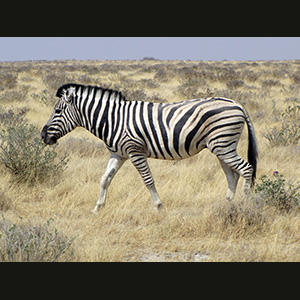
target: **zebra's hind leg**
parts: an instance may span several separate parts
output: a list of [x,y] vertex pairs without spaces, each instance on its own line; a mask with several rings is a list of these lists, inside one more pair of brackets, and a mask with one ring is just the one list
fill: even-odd
[[226,196],[226,200],[230,201],[231,200],[233,199],[236,192],[237,185],[239,178],[239,174],[235,171],[233,170],[226,164],[221,160],[219,158],[220,163],[225,174],[227,178],[228,184],[228,188]]
[[[243,189],[245,194],[248,194],[250,190],[251,186],[252,179],[253,167],[246,161],[241,158],[236,152],[237,151],[230,151],[230,153],[221,154],[217,154],[217,156],[220,161],[225,173],[226,173],[228,181],[229,184],[229,180],[226,171],[224,170],[229,168],[233,171],[239,175],[243,177]],[[225,169],[224,168],[223,164],[224,165],[226,165]],[[234,179],[233,178],[232,183],[234,183]],[[228,174],[230,174],[228,170]],[[237,185],[237,181],[236,179],[236,183]]]
[[98,212],[100,208],[105,206],[107,191],[110,184],[113,178],[125,161],[126,159],[112,153],[105,172],[101,179],[101,188],[99,198],[94,209],[92,210],[93,214]]
[[129,157],[132,163],[136,168],[141,176],[145,184],[149,191],[150,191],[154,206],[154,209],[159,209],[162,207],[162,203],[155,186],[154,180],[152,176],[150,168],[148,164],[147,159],[144,154],[140,153],[136,153],[132,154],[129,154]]

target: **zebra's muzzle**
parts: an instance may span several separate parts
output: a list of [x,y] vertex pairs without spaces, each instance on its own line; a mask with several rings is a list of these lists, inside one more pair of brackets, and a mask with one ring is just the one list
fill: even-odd
[[47,126],[44,126],[41,132],[41,138],[43,139],[44,143],[48,145],[52,145],[56,143],[57,141],[57,137],[53,135],[48,135],[47,132],[49,126],[45,125]]

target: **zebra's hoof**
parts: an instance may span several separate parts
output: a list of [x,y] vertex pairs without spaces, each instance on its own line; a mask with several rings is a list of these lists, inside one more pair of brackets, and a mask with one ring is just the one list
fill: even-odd
[[99,204],[101,205],[96,205],[94,209],[90,211],[93,212],[91,213],[98,214],[100,210],[101,209],[106,205],[104,204]]
[[162,203],[159,204],[155,206],[154,205],[154,210],[157,211],[161,210],[163,207]]

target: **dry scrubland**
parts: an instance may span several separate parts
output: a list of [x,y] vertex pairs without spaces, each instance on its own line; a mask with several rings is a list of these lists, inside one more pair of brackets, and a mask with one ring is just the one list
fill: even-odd
[[[51,178],[22,183],[18,183],[10,170],[0,163],[0,233],[0,260],[141,261],[300,261],[300,220],[299,204],[287,209],[281,209],[257,193],[245,198],[241,196],[241,182],[235,199],[231,204],[224,200],[227,188],[226,179],[216,157],[206,150],[194,157],[179,162],[156,160],[148,160],[165,208],[158,213],[154,211],[150,196],[140,177],[130,162],[126,162],[113,181],[110,187],[106,207],[96,215],[91,213],[99,194],[100,180],[110,155],[101,142],[85,130],[80,128],[61,139],[55,150],[61,158],[68,154],[67,168],[57,176],[52,173]],[[260,153],[257,178],[258,185],[263,186],[261,178],[265,174],[273,183],[270,194],[282,178],[286,179],[286,193],[299,185],[300,177],[299,117],[300,73],[300,61],[215,62],[142,60],[138,61],[48,61],[0,63],[0,102],[2,115],[10,109],[16,114],[26,107],[25,119],[40,130],[49,118],[55,102],[55,92],[62,83],[75,82],[85,84],[94,84],[121,90],[131,99],[162,102],[212,96],[219,96],[231,98],[243,104],[249,112],[256,130]],[[246,158],[247,146],[247,131],[244,130],[238,149],[241,156]],[[52,242],[59,254],[45,251]],[[282,195],[283,191],[278,191],[273,200]],[[276,170],[285,177],[272,175]],[[300,199],[296,192],[293,199]],[[72,246],[63,248],[65,244]]]

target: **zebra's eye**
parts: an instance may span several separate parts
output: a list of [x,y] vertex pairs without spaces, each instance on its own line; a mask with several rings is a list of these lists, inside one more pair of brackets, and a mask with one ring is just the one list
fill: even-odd
[[56,114],[60,114],[62,110],[58,108],[56,108],[55,111]]

